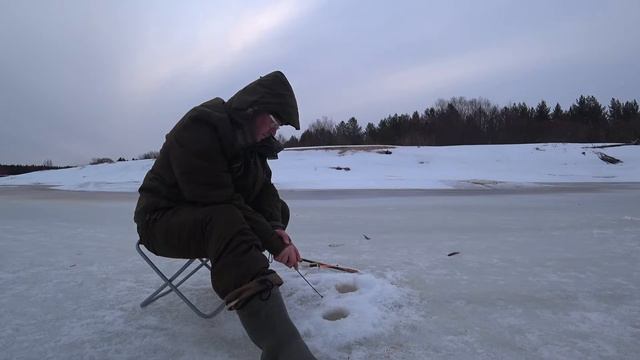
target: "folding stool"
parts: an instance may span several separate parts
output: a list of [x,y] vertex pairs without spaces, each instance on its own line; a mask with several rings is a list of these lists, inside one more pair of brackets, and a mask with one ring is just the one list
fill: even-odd
[[[182,299],[189,308],[199,316],[206,319],[211,318],[215,316],[225,309],[225,305],[223,301],[212,311],[208,313],[203,312],[190,301],[178,288],[183,283],[198,271],[204,267],[211,271],[211,266],[208,259],[201,258],[197,259],[188,259],[182,267],[173,275],[169,278],[158,268],[144,252],[140,240],[137,241],[136,246],[137,251],[145,261],[164,282],[163,284],[143,301],[141,302],[140,307],[143,308],[164,296],[172,292]],[[174,283],[182,273],[188,269],[196,260],[200,263],[178,282]],[[165,290],[168,286],[170,288]]]

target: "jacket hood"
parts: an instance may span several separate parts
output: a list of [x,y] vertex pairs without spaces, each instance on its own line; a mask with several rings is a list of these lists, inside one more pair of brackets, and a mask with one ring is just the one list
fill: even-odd
[[274,115],[285,125],[293,126],[295,129],[300,130],[299,117],[297,102],[292,87],[283,73],[279,71],[274,71],[254,81],[239,91],[229,99],[226,103],[227,108],[232,117],[244,121],[251,118],[261,112],[266,112]]

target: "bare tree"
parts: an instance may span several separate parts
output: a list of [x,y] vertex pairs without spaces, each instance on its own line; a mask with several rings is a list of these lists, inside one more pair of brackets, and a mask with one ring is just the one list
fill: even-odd
[[143,154],[138,157],[139,160],[148,159],[156,159],[159,155],[159,151],[150,151],[148,152]]
[[108,163],[106,164],[114,163],[114,162],[111,158],[107,158],[105,157],[103,158],[93,158],[90,163],[92,165],[103,164]]

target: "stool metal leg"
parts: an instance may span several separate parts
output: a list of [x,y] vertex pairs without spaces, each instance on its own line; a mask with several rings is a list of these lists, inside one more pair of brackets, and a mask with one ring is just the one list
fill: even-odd
[[[159,294],[157,293],[169,285],[165,282],[166,283],[148,297],[148,299],[142,302],[141,307],[145,307],[145,306],[166,295],[174,291],[170,288]],[[196,266],[191,272],[184,277],[177,283],[175,285],[176,289],[178,287],[204,266],[210,269],[206,260],[198,259],[201,261],[200,265]],[[195,261],[190,259],[176,274],[169,279],[172,282],[189,266]]]
[[[194,313],[203,318],[211,318],[215,316],[225,309],[226,305],[222,301],[213,311],[206,313],[197,308],[188,298],[182,294],[178,287],[199,270],[203,267],[208,268],[211,272],[211,267],[206,259],[198,259],[200,263],[197,267],[185,276],[181,281],[176,284],[172,283],[197,259],[191,259],[186,262],[171,278],[167,278],[149,258],[142,250],[140,241],[138,241],[136,245],[136,250],[145,261],[164,282],[165,283],[143,301],[139,306],[143,308],[162,297],[172,292],[176,293]],[[170,287],[166,291],[162,292],[166,287]]]

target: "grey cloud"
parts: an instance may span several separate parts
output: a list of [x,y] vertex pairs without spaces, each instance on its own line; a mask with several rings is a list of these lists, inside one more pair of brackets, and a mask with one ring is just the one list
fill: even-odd
[[[635,21],[640,13],[638,1],[601,2],[597,1],[547,1],[527,3],[509,1],[397,2],[392,5],[387,1],[349,2],[308,2],[285,1],[269,3],[156,2],[153,7],[146,2],[29,1],[3,3],[0,7],[0,138],[0,163],[37,163],[49,158],[58,164],[86,162],[94,156],[131,157],[159,147],[165,134],[190,107],[217,95],[226,98],[260,75],[275,69],[284,70],[297,92],[303,127],[324,114],[338,121],[354,116],[363,121],[376,121],[390,113],[422,110],[439,98],[454,96],[483,96],[495,102],[548,100],[568,103],[581,93],[592,93],[607,102],[608,97],[637,98],[639,74],[636,58],[640,55],[639,34]],[[491,63],[508,64],[506,60],[492,60],[492,56],[526,56],[526,46],[536,58],[504,70]],[[471,67],[490,70],[460,78]],[[234,36],[244,41],[244,46],[232,47]],[[390,78],[406,82],[391,87]]]

